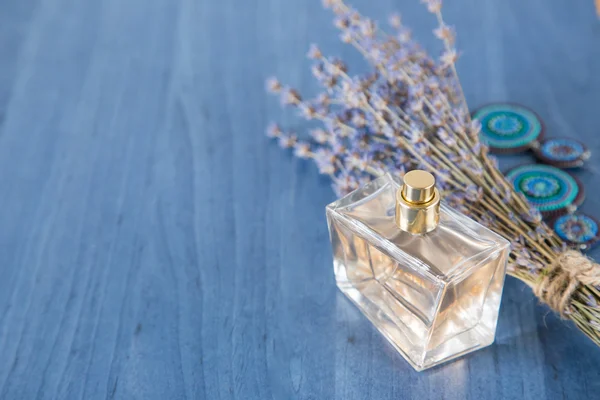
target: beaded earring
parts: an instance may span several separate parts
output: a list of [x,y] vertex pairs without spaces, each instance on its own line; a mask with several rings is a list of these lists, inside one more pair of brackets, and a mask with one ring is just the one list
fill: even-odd
[[596,244],[597,244],[600,238],[598,227],[598,221],[594,218],[586,214],[580,213],[574,214],[567,214],[556,217],[550,222],[550,225],[561,239],[577,247],[581,250],[588,250]]
[[513,154],[531,150],[536,158],[543,163],[553,165],[560,168],[566,168],[581,167],[590,156],[590,152],[585,145],[576,140],[564,137],[556,138],[544,138],[544,125],[536,113],[520,105],[505,103],[488,104],[478,109],[473,113],[473,117],[478,119],[481,123],[482,128],[480,133],[481,141],[489,146],[491,153],[500,154]]
[[489,146],[491,154],[514,154],[529,151],[543,164],[523,165],[509,170],[506,175],[516,191],[523,194],[528,201],[538,209],[561,238],[582,250],[587,250],[599,242],[598,221],[591,216],[575,212],[585,198],[583,185],[576,177],[558,168],[570,168],[581,167],[590,156],[590,152],[583,143],[569,138],[544,138],[544,126],[538,115],[530,109],[516,104],[504,103],[497,103],[484,106],[473,112],[473,118],[477,118],[481,123],[480,140]]
[[578,179],[570,174],[553,166],[541,164],[529,164],[517,167],[510,170],[506,173],[507,178],[512,184],[516,191],[523,194],[528,201],[538,209],[544,217],[550,217],[566,213],[573,213],[584,200],[584,188]]

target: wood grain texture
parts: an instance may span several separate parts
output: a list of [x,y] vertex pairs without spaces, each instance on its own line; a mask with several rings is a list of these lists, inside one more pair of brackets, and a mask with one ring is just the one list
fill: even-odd
[[[0,0],[0,399],[347,399],[595,399],[600,391],[600,351],[569,323],[564,323],[538,304],[528,288],[511,278],[507,282],[495,345],[457,361],[423,373],[415,373],[335,287],[323,208],[334,196],[313,166],[291,158],[262,136],[269,119],[279,119],[300,130],[306,127],[264,94],[263,80],[272,73],[307,92],[316,90],[303,56],[311,41],[363,68],[359,56],[338,41],[329,16],[316,1],[286,0],[108,0],[89,2],[70,0]],[[446,4],[446,18],[457,27],[463,55],[458,68],[471,106],[503,99],[526,104],[542,114],[551,135],[569,135],[586,142],[595,154],[587,168],[577,172],[590,191],[583,209],[597,215],[600,208],[598,106],[600,102],[600,28],[592,2],[466,0]],[[430,49],[438,49],[428,32],[434,23],[417,1],[354,1],[357,8],[381,20],[396,7]],[[527,156],[501,159],[504,166],[522,162]]]

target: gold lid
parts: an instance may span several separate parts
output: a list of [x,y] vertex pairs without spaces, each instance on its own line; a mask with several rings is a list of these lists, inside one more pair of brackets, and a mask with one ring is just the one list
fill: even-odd
[[415,234],[423,234],[432,231],[438,225],[439,219],[439,210],[440,196],[438,191],[435,187],[435,178],[431,173],[421,170],[414,170],[405,174],[404,179],[404,183],[397,193],[396,198],[396,223],[399,228],[405,231]]

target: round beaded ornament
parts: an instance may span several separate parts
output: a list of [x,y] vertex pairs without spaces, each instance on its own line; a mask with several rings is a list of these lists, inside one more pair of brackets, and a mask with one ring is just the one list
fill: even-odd
[[532,111],[520,105],[504,103],[488,104],[478,109],[473,113],[473,117],[479,120],[481,124],[481,130],[480,135],[481,141],[489,146],[491,152],[496,153],[515,153],[527,150],[538,140],[543,136],[543,126],[539,117]]
[[599,227],[598,221],[589,215],[579,213],[575,214],[568,214],[557,217],[550,224],[560,238],[569,243],[576,246],[581,250],[589,250],[593,245],[597,244],[599,239],[600,239],[598,225]]
[[533,143],[532,148],[535,155],[542,162],[556,166],[560,168],[568,168],[581,167],[590,156],[590,152],[585,145],[578,141],[568,138],[548,138],[542,140],[538,143]]
[[509,171],[506,175],[516,191],[523,194],[530,203],[536,207],[546,216],[560,214],[566,212],[572,212],[584,201],[584,189],[577,179],[566,172],[552,166],[539,164],[531,164],[517,167]]
[[509,103],[494,103],[482,107],[473,112],[472,116],[481,122],[480,138],[483,143],[489,146],[490,152],[498,154],[503,153],[518,153],[531,149],[538,160],[544,163],[556,166],[560,168],[567,168],[580,167],[589,158],[590,153],[586,146],[576,140],[568,138],[544,138],[544,126],[539,116],[531,110],[523,106]]

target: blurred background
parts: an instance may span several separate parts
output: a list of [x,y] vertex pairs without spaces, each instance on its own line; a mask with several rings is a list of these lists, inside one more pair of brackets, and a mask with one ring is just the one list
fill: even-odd
[[[495,345],[454,362],[423,373],[415,373],[335,286],[323,207],[335,198],[329,184],[310,163],[294,159],[263,136],[271,119],[301,131],[308,127],[291,112],[281,111],[278,100],[264,93],[264,80],[272,75],[310,95],[318,91],[304,56],[311,42],[318,43],[324,53],[341,57],[358,73],[367,67],[358,53],[340,42],[330,14],[315,0],[147,0],[78,2],[71,0],[0,0],[0,399],[488,399],[593,398],[600,390],[600,351],[584,335],[539,304],[529,289],[511,277],[507,279]],[[470,107],[501,100],[520,103],[539,113],[550,136],[569,136],[584,142],[593,153],[585,168],[575,171],[588,191],[583,211],[600,218],[600,132],[598,128],[600,97],[600,24],[592,0],[569,2],[558,0],[463,0],[445,2],[444,19],[456,28],[461,56],[457,67]],[[436,55],[441,49],[431,32],[436,23],[418,0],[352,0],[350,4],[383,24],[389,13],[396,10],[426,48]],[[501,157],[502,168],[533,161],[529,155]]]

